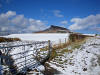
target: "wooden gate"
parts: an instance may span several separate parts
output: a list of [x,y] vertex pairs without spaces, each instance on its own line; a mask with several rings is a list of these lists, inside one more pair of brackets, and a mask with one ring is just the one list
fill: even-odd
[[52,50],[50,41],[41,41],[43,42],[37,41],[18,41],[16,42],[12,42],[0,43],[0,72],[2,75],[6,75],[7,73],[12,75],[16,75],[20,73],[22,73],[26,74],[28,70],[34,69],[38,67],[40,65],[44,63],[50,56],[50,54],[51,50]]

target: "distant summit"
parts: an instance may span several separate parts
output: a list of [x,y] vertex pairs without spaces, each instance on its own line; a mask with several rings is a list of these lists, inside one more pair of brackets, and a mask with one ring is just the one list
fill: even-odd
[[49,26],[49,28],[42,31],[34,32],[37,33],[71,33],[70,30],[67,29],[63,27],[53,25],[52,24],[50,28]]

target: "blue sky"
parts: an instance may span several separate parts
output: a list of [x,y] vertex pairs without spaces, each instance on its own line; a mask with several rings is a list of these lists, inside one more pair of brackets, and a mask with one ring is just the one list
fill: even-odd
[[[25,31],[30,32],[37,31],[45,28],[51,25],[56,25],[65,27],[71,30],[76,32],[87,33],[100,33],[100,0],[0,0],[0,14],[1,18],[0,20],[1,24],[0,25],[1,31],[13,31],[14,29],[15,33],[17,30],[25,32]],[[4,14],[3,16],[6,16],[6,18],[3,18],[2,15],[2,14]],[[13,29],[9,29],[10,26]],[[6,21],[7,23],[4,22]],[[8,16],[9,15],[11,16]],[[19,21],[20,20],[22,21]]]

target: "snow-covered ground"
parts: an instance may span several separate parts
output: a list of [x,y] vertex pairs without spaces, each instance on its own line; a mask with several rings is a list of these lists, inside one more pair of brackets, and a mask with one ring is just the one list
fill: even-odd
[[[65,53],[61,56],[58,56],[58,57],[51,61],[50,61],[49,65],[54,68],[61,72],[61,75],[100,75],[100,37],[94,37],[92,38],[87,40],[86,43],[85,43],[78,49],[73,50],[73,52],[72,53],[68,52],[70,53]],[[53,44],[58,44],[59,42],[65,42],[65,37],[67,42],[69,35],[70,34],[60,33],[62,34],[58,33],[50,33],[46,34],[12,34],[4,37],[8,37],[15,38],[15,37],[19,38],[24,41],[26,40],[31,42],[32,41],[46,41],[51,40]],[[17,53],[23,52],[23,48],[21,47],[17,48],[14,48],[10,53],[11,55]],[[26,59],[33,58],[34,58],[34,56],[30,54],[35,54],[36,56],[35,50],[33,51],[31,51],[27,53],[25,53],[25,55],[31,55],[30,57],[26,57]],[[26,50],[25,51],[34,49],[35,46],[29,46],[31,47],[26,47]],[[13,59],[19,58],[24,56],[24,54],[21,54],[22,55],[16,56],[17,55],[11,57],[15,58]],[[19,59],[13,64],[17,64],[17,63],[25,60],[25,58],[21,58],[23,59]],[[30,61],[27,61],[27,63],[32,64],[30,63],[31,61],[33,65],[35,63],[37,62],[34,59]],[[41,52],[40,57],[41,57],[45,54],[43,53],[47,53],[46,50],[45,52]],[[36,47],[39,48],[44,46],[37,45]],[[58,61],[54,60],[57,59],[61,61],[60,64]],[[17,67],[22,65],[22,64],[18,64]],[[15,43],[13,43],[13,45],[18,45]],[[41,65],[40,68],[41,70]],[[19,69],[21,68],[20,66]],[[26,63],[22,63],[24,64]],[[60,41],[59,40],[60,38]],[[43,67],[42,68],[43,70]]]
[[[89,39],[78,49],[73,50],[73,51],[72,53],[68,52],[70,53],[64,53],[63,56],[60,56],[56,58],[49,63],[50,66],[56,69],[61,72],[61,75],[100,75],[100,38],[95,37],[90,39]],[[60,64],[59,61],[55,60],[57,59],[60,60]]]
[[3,37],[12,37],[12,38],[16,37],[21,39],[22,40],[35,41],[46,41],[50,40],[54,43],[52,44],[58,44],[60,42],[64,43],[65,41],[65,37],[67,42],[69,35],[68,33],[40,33],[36,34],[38,33],[34,33],[32,34],[13,34],[6,36]]

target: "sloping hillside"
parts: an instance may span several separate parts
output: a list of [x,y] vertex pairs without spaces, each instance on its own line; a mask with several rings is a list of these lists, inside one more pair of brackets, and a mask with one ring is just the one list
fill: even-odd
[[[47,63],[51,66],[49,67],[51,67],[61,72],[59,73],[62,75],[100,75],[100,38],[96,37],[93,37],[89,39],[83,44],[78,48],[73,49],[69,48],[68,49],[64,49],[64,53],[61,53],[59,50],[59,56],[56,57],[51,61]],[[71,49],[72,51],[68,51],[70,52],[66,51],[69,49],[69,50]]]

